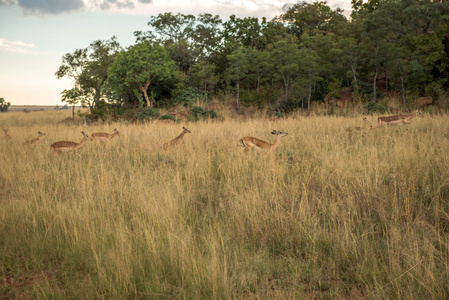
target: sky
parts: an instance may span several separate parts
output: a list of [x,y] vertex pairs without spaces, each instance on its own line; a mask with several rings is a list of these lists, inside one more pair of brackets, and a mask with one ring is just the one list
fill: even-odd
[[[94,40],[108,40],[115,35],[123,49],[135,43],[134,32],[151,30],[147,24],[151,17],[166,12],[198,15],[203,12],[217,15],[225,21],[232,13],[238,17],[265,17],[269,20],[283,13],[282,8],[286,4],[297,3],[297,0],[0,0],[0,97],[14,105],[65,105],[61,101],[61,91],[72,88],[72,81],[67,78],[57,79],[55,74],[62,62],[62,57],[67,53],[72,53],[77,49],[87,48]],[[345,15],[350,16],[351,0],[328,0],[327,5],[334,9],[339,8],[343,9]],[[311,4],[316,0],[303,0]]]

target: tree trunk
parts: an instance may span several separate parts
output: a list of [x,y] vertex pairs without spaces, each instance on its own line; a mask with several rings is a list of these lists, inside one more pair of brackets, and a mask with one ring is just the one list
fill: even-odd
[[260,94],[260,78],[261,76],[258,72],[257,77],[257,94]]
[[401,91],[403,102],[404,105],[405,103],[405,89],[404,78],[404,74],[402,74],[400,75],[401,81]]
[[72,120],[75,120],[75,105],[73,105],[72,108]]
[[287,101],[288,97],[288,90],[289,80],[289,76],[285,77],[284,75],[285,94],[285,98]]
[[237,96],[236,103],[237,111],[239,111],[239,81],[237,81]]
[[144,93],[145,101],[146,99],[146,106],[151,108],[152,104],[149,99],[147,92],[147,89],[150,84],[150,80],[148,78],[147,80],[144,85],[144,86],[138,88]]
[[307,111],[310,111],[311,93],[312,89],[312,84],[310,81],[309,85],[308,98]]
[[376,84],[378,72],[378,68],[376,65],[376,70],[373,81],[373,98],[374,102],[377,102]]
[[355,67],[351,65],[351,69],[353,74],[354,88],[356,90],[358,90],[358,84],[357,80]]

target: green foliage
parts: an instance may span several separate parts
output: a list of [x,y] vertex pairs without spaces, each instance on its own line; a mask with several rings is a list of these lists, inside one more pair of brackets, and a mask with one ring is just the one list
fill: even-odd
[[1,98],[0,99],[0,111],[2,112],[6,112],[11,104],[10,102],[6,102],[6,101],[3,97]]
[[387,110],[388,109],[384,106],[376,102],[369,102],[364,106],[365,112],[365,114],[374,114],[378,113],[381,114],[385,113]]
[[136,114],[136,119],[140,121],[148,121],[152,120],[157,119],[160,113],[158,109],[148,107],[138,112],[137,116]]
[[206,110],[201,107],[197,106],[195,107],[193,107],[190,111],[189,119],[193,121],[197,121],[203,119],[212,118],[212,119],[217,117],[217,115],[215,111],[213,110]]
[[405,105],[407,96],[430,95],[443,98],[449,85],[447,78],[449,63],[445,47],[449,21],[449,1],[374,0],[366,1],[352,0],[354,11],[349,22],[339,9],[332,10],[323,0],[312,4],[303,2],[286,6],[283,14],[271,21],[251,17],[239,18],[233,15],[226,21],[209,14],[189,15],[165,13],[149,18],[150,32],[135,32],[136,43],[115,56],[116,45],[114,40],[105,42],[97,41],[85,49],[80,49],[63,57],[63,64],[57,73],[57,77],[68,76],[77,80],[72,94],[67,91],[63,98],[67,103],[79,101],[92,109],[100,98],[121,102],[134,109],[139,104],[169,108],[173,104],[191,107],[215,96],[232,93],[236,100],[237,110],[240,103],[263,108],[275,103],[287,110],[297,107],[309,109],[313,101],[322,101],[327,94],[337,97],[341,86],[350,86],[355,97],[380,101],[384,95],[378,89],[392,93],[400,94]]
[[176,122],[177,122],[177,120],[175,116],[169,115],[163,115],[161,116],[160,116],[159,120],[170,120]]
[[68,53],[64,55],[62,59],[63,63],[55,74],[58,79],[66,76],[74,80],[74,88],[62,91],[62,101],[72,105],[79,103],[84,106],[88,106],[92,111],[97,102],[102,98],[102,88],[108,78],[107,69],[111,65],[114,55],[122,48],[114,36],[110,40],[106,41],[97,40],[90,44],[88,48],[82,49],[78,49],[73,53]]
[[329,96],[332,98],[337,98],[341,97],[340,90],[341,92],[342,82],[341,80],[337,78],[333,78],[331,82],[329,84],[327,88],[328,93],[329,91]]
[[[177,73],[175,63],[170,57],[166,49],[157,43],[143,42],[130,47],[127,51],[120,52],[116,57],[108,70],[109,80],[111,88],[126,101],[125,95],[132,94],[139,96],[143,92],[144,98],[141,102],[145,101],[147,106],[151,106],[153,104],[147,92],[149,88],[150,84],[157,82],[160,86],[168,82],[174,82],[177,77]],[[158,88],[154,86],[153,95],[159,93]]]
[[181,94],[178,95],[175,99],[174,103],[176,104],[180,104],[184,106],[189,106],[199,101],[205,101],[208,99],[209,93],[206,91],[200,91],[199,89],[192,87],[187,87],[187,88],[183,90]]

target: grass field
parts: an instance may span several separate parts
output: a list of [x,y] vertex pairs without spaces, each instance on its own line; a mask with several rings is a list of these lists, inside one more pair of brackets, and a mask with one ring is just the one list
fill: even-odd
[[[417,117],[408,126],[384,127],[362,137],[355,134],[350,139],[344,128],[360,124],[359,118],[336,117],[290,118],[273,123],[263,119],[231,120],[176,124],[140,124],[120,123],[89,125],[72,125],[58,122],[71,115],[67,110],[29,113],[12,112],[0,115],[0,128],[8,128],[11,139],[0,137],[0,298],[57,299],[228,299],[232,298],[295,299],[448,299],[449,292],[449,124],[447,115]],[[81,130],[88,134],[98,131],[112,132],[115,127],[121,134],[107,143],[87,142],[77,155],[50,155],[50,144],[58,140],[81,141]],[[238,145],[241,137],[251,135],[271,142],[275,139],[270,133],[273,129],[289,132],[274,154],[261,154],[243,151]],[[180,133],[184,124],[191,132],[184,137],[185,143],[177,149],[165,152],[160,146]],[[38,129],[48,135],[36,146],[23,146],[22,142],[36,137]]]

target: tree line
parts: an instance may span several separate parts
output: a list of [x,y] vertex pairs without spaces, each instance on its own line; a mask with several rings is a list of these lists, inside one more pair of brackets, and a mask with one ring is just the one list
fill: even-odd
[[207,13],[195,15],[164,13],[151,17],[148,23],[149,31],[134,31],[135,43],[125,49],[115,39],[94,41],[86,48],[76,50],[63,56],[61,65],[56,73],[57,78],[69,77],[75,80],[73,88],[62,92],[62,100],[69,104],[79,104],[89,107],[92,112],[106,103],[128,108],[151,107],[169,107],[175,105],[188,105],[200,99],[208,99],[213,96],[234,97],[237,110],[243,105],[262,107],[272,106],[285,111],[298,108],[309,109],[313,102],[322,102],[326,95],[336,95],[344,87],[350,88],[352,94],[366,101],[377,102],[388,92],[399,96],[404,104],[421,96],[443,98],[447,95],[449,70],[449,3],[441,0],[352,0],[352,12],[350,18],[345,17],[341,9],[332,9],[323,1],[311,3],[300,2],[285,8],[284,13],[270,20],[253,17],[239,18],[233,15],[227,20]]

